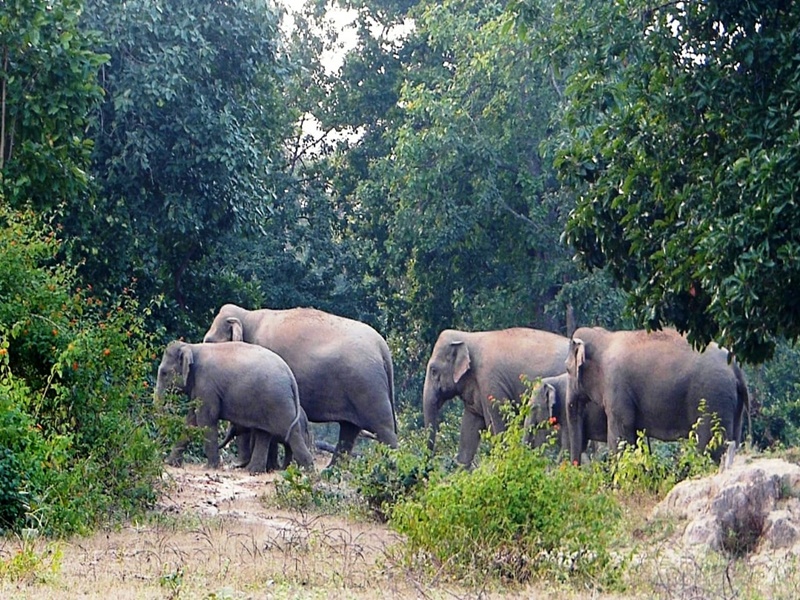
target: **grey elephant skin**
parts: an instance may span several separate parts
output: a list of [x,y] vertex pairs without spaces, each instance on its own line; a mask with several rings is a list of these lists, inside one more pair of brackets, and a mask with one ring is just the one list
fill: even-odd
[[472,332],[446,330],[441,332],[428,362],[423,392],[424,425],[430,429],[429,450],[434,450],[441,408],[447,400],[459,396],[464,404],[457,459],[457,463],[470,467],[477,452],[481,431],[488,428],[494,434],[504,430],[506,426],[499,407],[505,399],[519,404],[521,394],[526,390],[521,374],[532,380],[541,377],[553,376],[562,373],[569,346],[569,339],[552,333],[528,328],[513,328],[503,330]]
[[[580,461],[580,441],[583,437],[583,414],[591,401],[604,408],[608,421],[608,444],[611,451],[616,450],[620,439],[634,445],[638,431],[645,431],[647,436],[666,441],[672,441],[687,437],[692,427],[701,416],[700,403],[705,400],[707,416],[715,412],[724,430],[724,439],[738,444],[741,439],[744,410],[750,405],[744,373],[735,361],[729,362],[729,352],[712,343],[703,352],[695,351],[683,336],[671,329],[659,331],[610,331],[598,327],[577,329],[574,333],[567,362],[568,383],[567,403],[571,456],[572,461]],[[697,433],[700,449],[705,448],[711,437],[711,419],[705,418]],[[724,448],[718,448],[711,455],[718,461]]]
[[397,434],[394,404],[394,379],[392,358],[387,343],[379,333],[366,324],[310,308],[248,310],[229,303],[221,308],[204,338],[204,343],[240,341],[268,348],[282,356],[296,377],[302,406],[310,422],[338,422],[340,426],[339,439],[332,463],[343,453],[350,453],[361,429],[373,433],[378,440],[392,447],[397,447]]
[[[569,376],[566,372],[561,375],[543,378],[539,387],[532,396],[530,410],[524,422],[525,435],[523,441],[535,448],[545,444],[550,434],[550,430],[540,424],[551,422],[552,418],[558,426],[558,440],[559,448],[569,452],[570,448],[568,419],[567,414],[567,389]],[[583,412],[583,423],[579,441],[581,453],[585,452],[589,441],[607,442],[607,421],[605,410],[597,403],[588,403]]]
[[[271,350],[239,342],[220,344],[191,344],[173,341],[166,348],[159,366],[155,393],[157,398],[163,398],[166,393],[173,390],[184,393],[197,404],[187,416],[188,424],[206,428],[204,448],[209,467],[216,468],[220,465],[218,442],[218,423],[222,418],[237,427],[249,428],[254,438],[249,470],[253,472],[263,471],[271,438],[275,436],[285,441],[291,447],[294,458],[301,467],[313,470],[313,458],[304,440],[300,424],[302,416],[296,380],[285,361]],[[187,442],[180,442],[174,449],[168,461],[179,461]]]
[[[241,468],[250,466],[255,438],[251,434],[251,430],[245,427],[230,424],[223,439],[218,446],[220,450],[236,437],[237,451],[237,458],[232,465]],[[292,449],[282,438],[275,436],[271,440],[267,456],[266,465],[263,465],[263,469],[268,472],[280,469],[286,469],[292,460]],[[313,440],[309,427],[307,417],[301,405],[299,425],[306,445],[309,449],[313,448]],[[279,444],[283,446],[284,450],[283,461],[278,458]]]

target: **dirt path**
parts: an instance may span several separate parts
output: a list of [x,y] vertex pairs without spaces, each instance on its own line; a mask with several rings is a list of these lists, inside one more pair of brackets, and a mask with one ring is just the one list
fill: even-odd
[[146,522],[63,542],[12,540],[0,541],[0,556],[11,556],[35,548],[43,560],[36,573],[17,582],[0,584],[0,598],[297,598],[373,598],[376,587],[391,597],[417,597],[413,581],[408,580],[394,562],[392,548],[399,539],[385,526],[333,516],[323,516],[278,510],[270,506],[269,497],[274,494],[276,474],[251,475],[240,470],[209,471],[198,465],[165,469],[165,490],[152,516]]

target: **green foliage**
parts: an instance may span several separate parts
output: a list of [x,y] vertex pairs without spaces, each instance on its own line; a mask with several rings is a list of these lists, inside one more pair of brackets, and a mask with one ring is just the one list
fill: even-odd
[[409,559],[465,582],[484,582],[487,577],[503,580],[524,581],[532,577],[547,576],[563,580],[587,582],[600,587],[611,585],[618,579],[620,563],[611,554],[620,516],[619,506],[603,487],[601,478],[591,470],[570,468],[565,463],[555,468],[544,456],[522,445],[522,429],[517,424],[491,439],[491,454],[473,471],[462,471],[432,484],[420,492],[416,498],[398,503],[391,512],[391,525],[407,537],[406,553]]
[[21,525],[28,507],[25,500],[25,495],[22,491],[21,467],[14,453],[8,448],[0,446],[0,536],[8,530],[18,529]]
[[756,367],[746,367],[750,397],[750,410],[752,418],[752,443],[761,450],[800,446],[800,385],[797,381],[797,365],[800,360],[800,346],[779,341],[772,359]]
[[799,169],[797,103],[788,99],[799,94],[797,29],[800,24],[800,5],[742,1],[654,4],[645,0],[617,3],[570,0],[557,3],[547,35],[535,41],[552,56],[552,69],[567,79],[561,135],[554,144],[556,167],[578,202],[569,217],[565,236],[586,268],[606,267],[630,294],[629,305],[638,322],[651,328],[671,322],[701,345],[714,339],[732,349],[742,361],[758,363],[773,354],[776,336],[794,340],[800,335],[800,316],[795,299],[800,249],[795,179]]
[[3,300],[0,312],[0,408],[0,446],[12,452],[21,484],[17,491],[25,496],[25,520],[16,519],[15,527],[26,526],[57,534],[82,531],[104,518],[139,511],[155,501],[154,489],[161,472],[160,457],[149,435],[151,392],[147,386],[154,356],[149,336],[144,331],[145,314],[129,292],[112,303],[94,297],[89,290],[71,291],[75,274],[59,266],[49,266],[59,242],[31,214],[19,215],[3,211],[0,229],[0,246],[9,250],[0,254],[0,289]]
[[444,468],[434,464],[427,450],[427,430],[417,430],[407,432],[401,437],[398,448],[393,449],[383,444],[372,444],[366,447],[360,456],[350,461],[351,484],[366,503],[369,509],[382,521],[386,521],[393,507],[398,503],[413,497],[419,488]]
[[278,506],[284,508],[290,508],[294,510],[308,510],[309,508],[321,506],[324,502],[323,496],[315,490],[312,479],[305,473],[292,464],[282,472],[280,478],[275,480],[276,492],[276,501]]
[[59,571],[63,557],[63,552],[58,542],[49,542],[43,546],[37,543],[36,536],[29,531],[24,531],[21,537],[22,542],[21,546],[17,551],[6,558],[0,558],[0,581],[7,581],[30,584],[36,582],[49,583]]
[[[687,439],[668,444],[648,440],[645,432],[638,431],[636,445],[623,445],[616,454],[609,456],[608,471],[610,483],[615,489],[628,494],[643,492],[656,495],[663,495],[684,479],[711,474],[716,471],[718,466],[711,457],[712,452],[724,445],[723,429],[717,415],[706,415],[701,404],[701,412],[704,413],[693,426]],[[711,420],[711,440],[701,452],[699,446],[699,429],[707,418]]]
[[89,180],[86,170],[93,145],[86,135],[89,113],[101,100],[101,89],[97,82],[97,70],[109,57],[93,52],[94,37],[78,28],[83,0],[27,0],[0,3],[0,197],[19,210],[29,205],[39,210],[54,208],[64,201],[82,197]]
[[280,508],[295,510],[304,512],[309,510],[326,513],[339,514],[363,514],[361,499],[354,492],[346,479],[346,473],[338,466],[331,469],[327,469],[319,476],[300,470],[296,465],[291,464],[275,482],[276,490],[275,504]]
[[[203,260],[213,256],[231,233],[264,238],[271,216],[283,210],[281,196],[287,184],[280,171],[282,163],[281,143],[288,132],[288,113],[279,96],[286,69],[279,47],[278,11],[262,1],[206,2],[137,0],[123,3],[107,0],[89,0],[83,26],[98,31],[110,61],[103,74],[104,101],[92,122],[91,133],[95,141],[91,169],[98,188],[92,202],[71,202],[58,217],[65,227],[70,259],[81,266],[80,275],[102,291],[119,289],[136,276],[138,293],[147,301],[164,296],[154,315],[179,336],[191,328],[191,319],[205,320],[224,300],[215,294],[216,263],[204,264],[211,272],[199,269]],[[272,232],[277,248],[286,242],[279,227]]]

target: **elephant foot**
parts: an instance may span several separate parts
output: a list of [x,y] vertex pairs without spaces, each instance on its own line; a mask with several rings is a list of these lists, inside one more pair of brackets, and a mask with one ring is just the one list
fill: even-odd
[[246,467],[249,463],[249,459],[240,458],[235,460],[231,463],[234,468],[242,468]]

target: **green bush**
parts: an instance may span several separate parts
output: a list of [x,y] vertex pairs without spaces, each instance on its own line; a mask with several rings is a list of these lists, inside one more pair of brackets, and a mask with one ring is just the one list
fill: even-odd
[[[351,482],[356,491],[365,502],[372,513],[382,521],[386,521],[394,505],[413,496],[417,489],[431,477],[434,466],[426,447],[427,430],[417,430],[412,432],[406,432],[400,439],[398,448],[393,449],[383,444],[369,444],[359,457],[351,460],[349,464]],[[439,463],[436,474],[443,472],[445,467]]]
[[76,289],[74,272],[55,264],[60,242],[31,214],[14,214],[4,210],[0,214],[0,416],[0,448],[4,448],[6,471],[16,470],[19,483],[12,494],[24,499],[25,519],[16,516],[11,528],[28,527],[57,535],[83,531],[110,515],[124,515],[141,510],[155,501],[154,487],[160,479],[161,459],[149,431],[152,421],[152,395],[148,382],[155,357],[149,335],[144,330],[145,313],[127,289],[117,299],[95,297],[90,288]]
[[491,451],[474,471],[461,471],[422,488],[416,498],[398,502],[391,511],[390,525],[407,537],[406,557],[417,566],[429,566],[465,583],[480,583],[490,576],[502,580],[523,581],[536,576],[548,576],[570,580],[591,580],[595,586],[611,585],[618,578],[621,561],[610,552],[622,513],[615,500],[604,488],[602,478],[594,469],[579,469],[563,464],[556,466],[539,452],[531,450],[521,443],[522,431],[517,422],[505,432],[490,439]]

